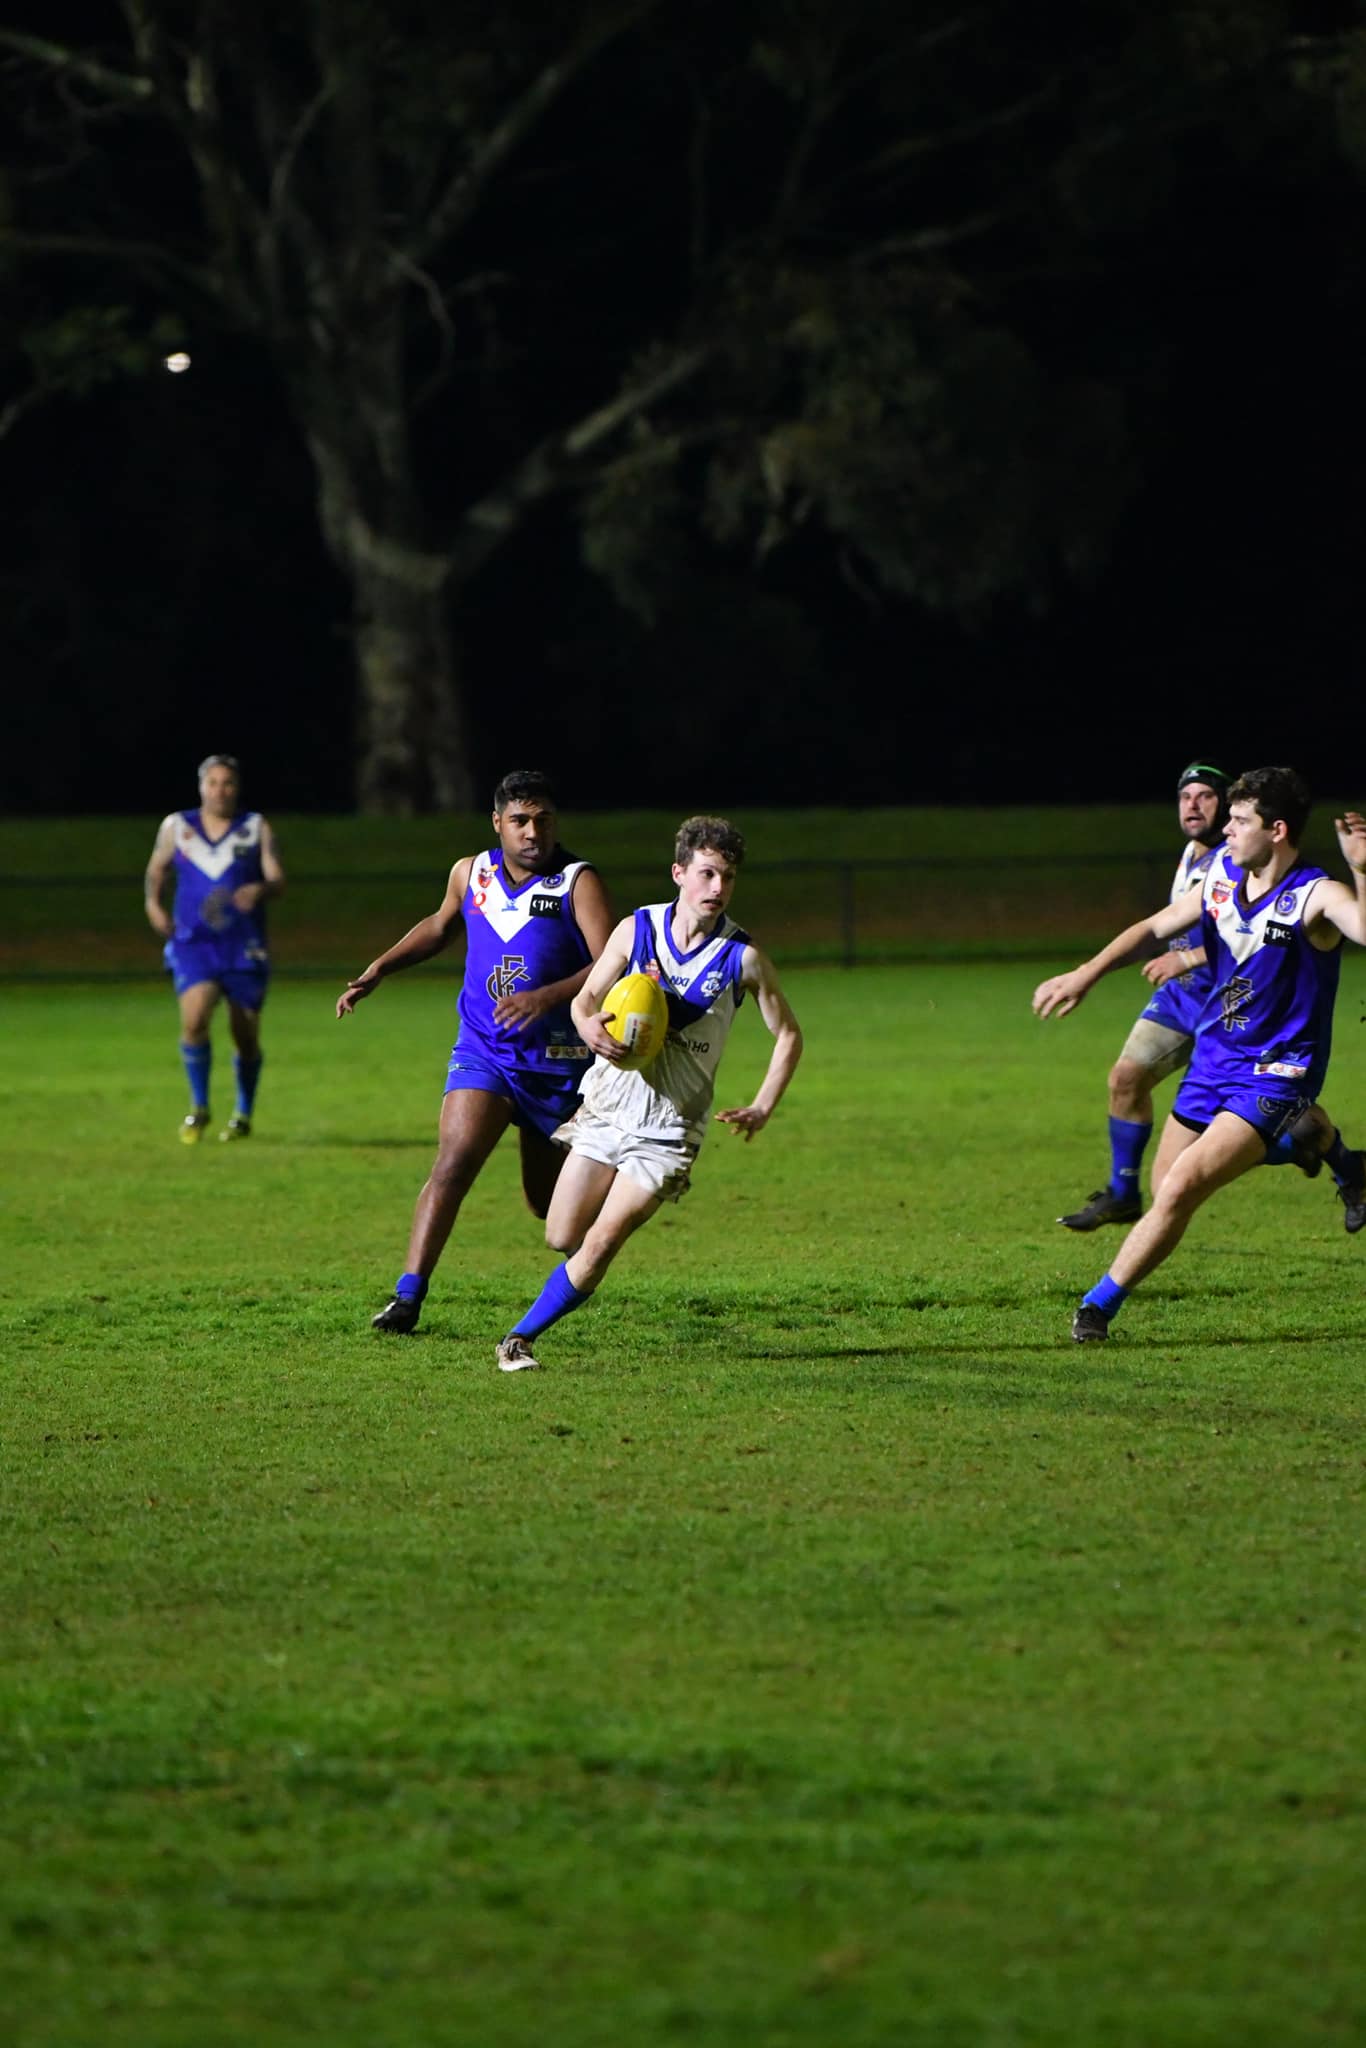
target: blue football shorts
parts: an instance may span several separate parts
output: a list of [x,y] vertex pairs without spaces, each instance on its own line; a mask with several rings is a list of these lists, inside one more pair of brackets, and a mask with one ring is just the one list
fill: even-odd
[[1189,1035],[1194,1033],[1211,986],[1208,977],[1201,975],[1192,988],[1186,976],[1175,977],[1157,989],[1140,1014],[1142,1018],[1173,1031]]
[[509,1101],[513,1107],[512,1124],[519,1129],[530,1129],[552,1140],[560,1124],[572,1116],[579,1105],[578,1075],[547,1074],[536,1070],[508,1068],[459,1043],[453,1048],[443,1093],[472,1090],[490,1093]]
[[205,983],[216,984],[233,1004],[248,1010],[260,1011],[264,1005],[269,979],[268,964],[245,963],[241,947],[202,941],[185,942],[173,940],[166,941],[162,955],[178,997],[194,986]]
[[1171,1114],[1187,1128],[1201,1133],[1221,1110],[1231,1112],[1250,1125],[1270,1145],[1288,1129],[1314,1100],[1312,1095],[1282,1082],[1270,1082],[1267,1077],[1249,1077],[1247,1083],[1204,1079],[1188,1073],[1179,1086]]

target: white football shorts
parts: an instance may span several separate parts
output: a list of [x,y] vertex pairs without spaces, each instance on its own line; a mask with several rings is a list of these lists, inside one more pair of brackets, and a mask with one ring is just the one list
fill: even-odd
[[691,1168],[701,1144],[684,1140],[667,1140],[628,1132],[594,1114],[588,1107],[580,1107],[575,1116],[557,1128],[555,1139],[588,1158],[618,1170],[663,1201],[676,1203],[689,1189]]

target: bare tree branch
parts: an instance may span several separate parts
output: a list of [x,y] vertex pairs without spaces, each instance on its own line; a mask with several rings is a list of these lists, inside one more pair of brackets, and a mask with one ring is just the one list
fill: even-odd
[[499,484],[468,508],[451,554],[450,573],[462,581],[487,561],[513,532],[530,506],[581,478],[584,462],[623,426],[696,376],[715,353],[708,345],[683,350],[637,384],[627,387],[609,402],[586,415],[573,426],[546,438],[508,472]]
[[11,30],[0,29],[0,46],[42,64],[52,71],[81,78],[109,97],[129,104],[146,105],[154,98],[155,88],[150,78],[119,71],[86,54],[46,40]]

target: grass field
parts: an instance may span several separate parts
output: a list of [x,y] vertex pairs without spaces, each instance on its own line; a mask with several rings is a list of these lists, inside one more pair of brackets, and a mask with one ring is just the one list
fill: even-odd
[[[1329,1183],[1266,1170],[1217,1200],[1101,1348],[1068,1343],[1069,1311],[1116,1239],[1071,1239],[1051,1219],[1104,1177],[1103,1076],[1143,991],[1136,975],[1107,982],[1075,1018],[1044,1028],[1027,1014],[1036,968],[985,965],[793,975],[808,1055],[778,1120],[748,1149],[715,1132],[685,1203],[634,1240],[596,1303],[542,1340],[543,1374],[500,1377],[491,1351],[549,1266],[502,1147],[465,1209],[417,1338],[373,1337],[428,1161],[450,1024],[451,978],[438,965],[395,982],[343,1025],[323,985],[282,981],[271,996],[257,1134],[246,1146],[181,1148],[173,1002],[152,982],[11,988],[1,1108],[10,1163],[1,1303],[4,1547],[0,1555],[0,2028],[15,2048],[221,2048],[231,2044],[717,2044],[717,2048],[1359,2043],[1366,2034],[1365,1239],[1347,1240]],[[1366,1134],[1366,974],[1347,966],[1329,1100],[1352,1136]],[[722,1074],[721,1098],[747,1100],[768,1042],[746,1013]],[[230,1107],[221,1041],[216,1106]]]

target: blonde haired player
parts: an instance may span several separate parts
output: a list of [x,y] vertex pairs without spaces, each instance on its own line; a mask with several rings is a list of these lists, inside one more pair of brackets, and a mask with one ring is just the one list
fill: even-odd
[[[535,1303],[496,1348],[497,1364],[506,1372],[537,1368],[532,1346],[541,1333],[589,1299],[625,1242],[667,1201],[676,1202],[685,1191],[711,1115],[716,1073],[736,1012],[749,992],[775,1042],[766,1073],[751,1104],[715,1115],[749,1140],[765,1127],[788,1085],[802,1052],[802,1034],[770,960],[726,914],[745,849],[742,835],[726,820],[700,816],[687,819],[677,834],[672,871],[678,900],[643,907],[617,925],[572,1006],[573,1022],[596,1058],[582,1088],[582,1107],[557,1134],[572,1148],[555,1187],[546,1227],[547,1244],[569,1256],[550,1276]],[[670,1032],[661,1053],[642,1071],[622,1067],[623,1049],[605,1029],[604,998],[617,980],[632,970],[651,974],[664,990],[670,1010]]]

